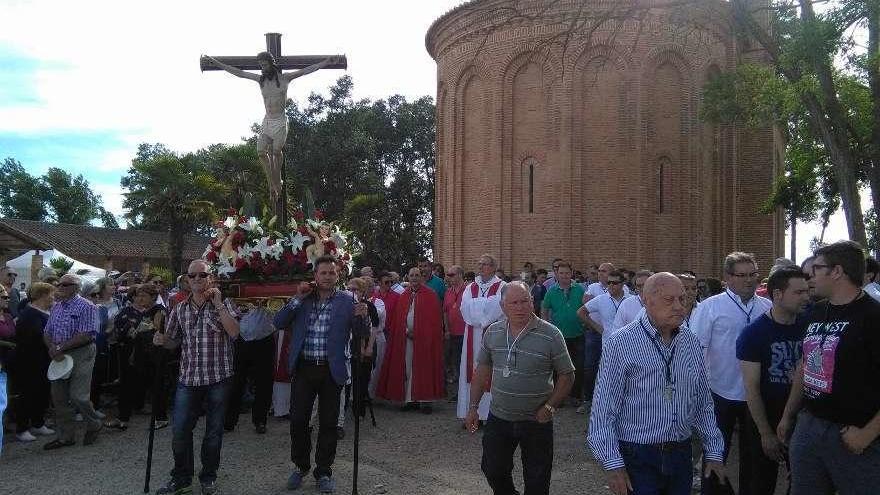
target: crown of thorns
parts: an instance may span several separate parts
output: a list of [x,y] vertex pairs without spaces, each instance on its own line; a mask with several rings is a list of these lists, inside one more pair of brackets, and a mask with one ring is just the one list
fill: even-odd
[[265,51],[257,54],[257,60],[265,60],[274,65],[275,64],[275,60],[274,56],[270,53]]

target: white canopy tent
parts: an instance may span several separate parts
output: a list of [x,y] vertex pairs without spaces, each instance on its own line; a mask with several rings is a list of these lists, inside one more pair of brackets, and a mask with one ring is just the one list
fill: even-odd
[[[79,261],[55,249],[38,252],[43,258],[42,263],[44,267],[50,267],[50,259],[62,257],[74,262],[68,273],[79,275],[84,282],[88,281],[92,282],[107,275],[105,270]],[[24,282],[28,288],[32,284],[31,275],[31,270],[32,258],[38,251],[31,250],[7,262],[6,266],[13,270],[17,275],[16,284]]]

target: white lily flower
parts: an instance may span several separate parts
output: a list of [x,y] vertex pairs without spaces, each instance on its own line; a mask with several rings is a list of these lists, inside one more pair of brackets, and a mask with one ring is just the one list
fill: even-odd
[[291,234],[289,238],[289,243],[291,247],[294,254],[302,249],[305,242],[310,240],[310,237],[306,236],[301,233],[297,231]]
[[227,229],[231,230],[236,229],[234,228],[238,226],[238,220],[234,217],[231,216],[227,217],[223,224]]
[[241,227],[247,231],[251,232],[255,232],[258,234],[263,234],[263,230],[258,220],[254,217],[250,217],[247,222],[241,224]]
[[332,241],[339,247],[345,246],[347,239],[341,231],[337,230],[333,232],[331,237]]
[[235,267],[231,264],[229,258],[222,258],[216,266],[217,274],[220,275],[228,275],[236,271]]

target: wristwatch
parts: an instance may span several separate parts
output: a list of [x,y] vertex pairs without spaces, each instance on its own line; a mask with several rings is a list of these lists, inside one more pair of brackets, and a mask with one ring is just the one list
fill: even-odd
[[556,410],[556,408],[552,406],[548,403],[544,403],[544,408],[550,412],[551,414],[555,414]]

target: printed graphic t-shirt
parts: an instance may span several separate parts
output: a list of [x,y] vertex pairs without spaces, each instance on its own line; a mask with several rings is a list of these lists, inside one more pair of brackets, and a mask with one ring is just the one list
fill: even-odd
[[787,325],[776,322],[765,313],[745,328],[737,339],[736,353],[738,360],[760,363],[761,367],[760,387],[761,397],[767,409],[779,413],[783,410],[789,394],[796,365],[801,356],[801,345],[805,331],[805,321],[799,319],[793,324]]
[[816,304],[810,316],[802,348],[804,367],[804,405],[813,415],[831,422],[862,427],[880,410],[880,303],[863,293],[854,301],[844,305],[830,305],[826,300]]

